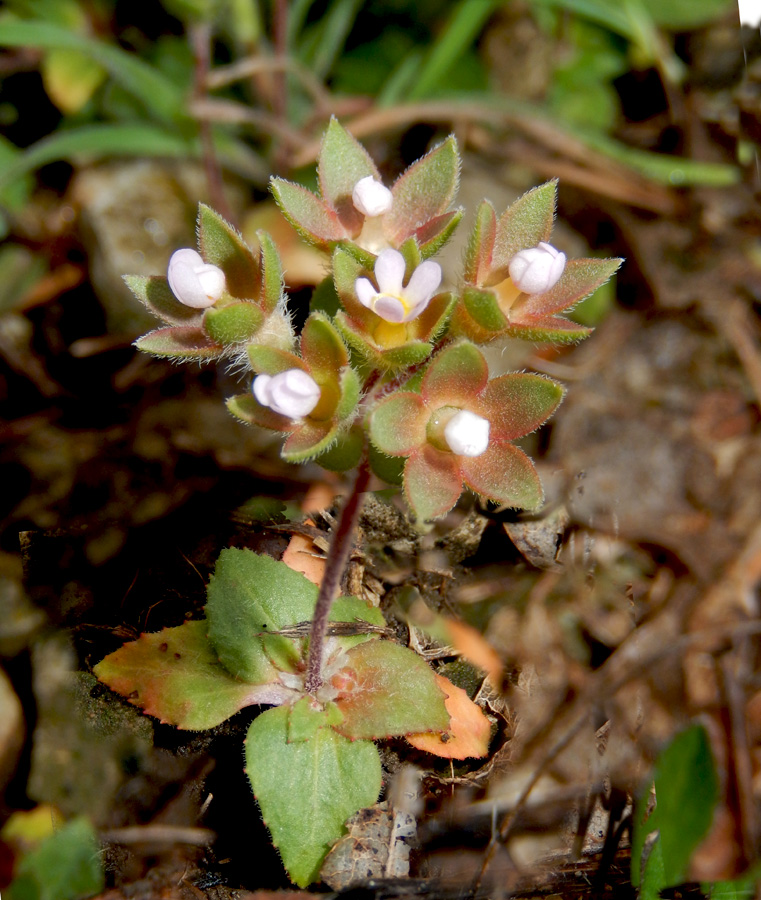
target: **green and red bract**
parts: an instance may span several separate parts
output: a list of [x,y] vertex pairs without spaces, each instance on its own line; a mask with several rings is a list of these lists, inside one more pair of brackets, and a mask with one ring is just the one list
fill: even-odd
[[289,348],[293,339],[289,321],[282,311],[282,272],[278,254],[272,239],[263,231],[256,232],[260,245],[257,251],[252,250],[234,228],[209,207],[200,203],[198,218],[198,245],[204,261],[221,269],[225,275],[226,290],[214,306],[204,310],[186,306],[175,297],[169,287],[166,276],[126,276],[125,281],[137,298],[167,326],[150,332],[135,342],[138,348],[153,355],[181,360],[207,361],[222,358],[239,352],[239,347],[255,339],[269,345]]
[[353,205],[352,194],[357,182],[368,176],[380,181],[380,174],[367,152],[337,120],[332,118],[323,140],[318,163],[320,197],[299,185],[280,178],[272,178],[272,192],[283,214],[305,240],[327,250],[341,243],[367,265],[382,247],[398,248],[412,238],[425,258],[438,251],[450,236],[461,218],[462,211],[450,209],[458,188],[460,162],[456,142],[450,137],[412,165],[399,177],[391,189],[392,203],[390,210],[374,219],[368,219]]
[[[370,437],[377,449],[390,456],[407,457],[403,479],[405,496],[418,518],[428,520],[442,516],[455,505],[464,485],[483,498],[516,508],[533,509],[541,505],[543,494],[539,478],[531,461],[512,441],[528,434],[545,422],[561,402],[564,392],[559,384],[543,376],[528,374],[508,374],[489,380],[487,363],[481,352],[467,340],[443,349],[428,366],[422,380],[420,392],[402,391],[382,399],[370,415]],[[485,452],[473,457],[460,456],[448,449],[440,434],[448,422],[459,410],[467,410],[487,420],[490,426],[489,444]]]
[[[332,448],[348,435],[359,400],[360,382],[358,375],[350,365],[348,351],[341,337],[327,317],[320,313],[312,313],[304,326],[299,343],[300,355],[288,350],[256,344],[249,345],[248,356],[254,372],[272,375],[298,368],[311,376],[320,388],[321,394],[318,404],[308,416],[298,419],[291,419],[260,404],[251,393],[234,396],[228,400],[228,410],[244,422],[288,435],[282,451],[282,457],[290,462],[302,462],[316,457]],[[358,457],[356,453],[349,455],[345,462],[347,468],[356,464]]]
[[460,301],[453,314],[452,331],[483,344],[499,337],[512,337],[535,342],[567,343],[577,341],[589,335],[591,330],[559,315],[590,295],[614,274],[623,260],[586,258],[568,261],[560,280],[545,293],[528,295],[517,290],[509,275],[509,264],[517,253],[549,240],[554,220],[557,182],[551,181],[528,192],[520,198],[498,219],[488,200],[480,204],[467,248],[464,269],[464,285]]

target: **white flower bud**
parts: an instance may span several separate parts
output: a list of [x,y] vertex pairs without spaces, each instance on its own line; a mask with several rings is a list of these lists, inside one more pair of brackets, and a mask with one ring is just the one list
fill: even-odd
[[461,410],[450,419],[444,429],[444,436],[451,451],[459,456],[476,457],[485,452],[489,444],[490,424],[488,420],[468,410]]
[[509,273],[513,282],[518,289],[528,294],[541,294],[551,289],[557,282],[563,273],[566,263],[566,255],[546,242],[540,242],[538,246],[519,251],[509,262]]
[[392,192],[372,176],[365,176],[355,184],[352,195],[352,200],[355,207],[359,212],[368,217],[375,217],[389,211],[392,205]]
[[279,414],[294,419],[309,415],[315,408],[320,398],[321,392],[319,386],[312,377],[301,369],[294,368],[274,375],[260,374],[254,380],[252,386],[254,395],[260,404]]
[[175,252],[170,259],[167,272],[168,285],[177,299],[183,304],[192,308],[201,309],[211,307],[224,293],[226,285],[224,272],[216,266],[206,263],[196,250],[185,248]]

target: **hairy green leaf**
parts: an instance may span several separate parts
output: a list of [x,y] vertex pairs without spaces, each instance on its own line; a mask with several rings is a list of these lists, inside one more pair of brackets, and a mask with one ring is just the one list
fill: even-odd
[[318,879],[322,862],[331,845],[343,834],[345,821],[359,809],[374,804],[381,788],[381,766],[377,749],[371,741],[348,740],[329,727],[319,728],[311,739],[288,742],[289,709],[282,707],[265,711],[251,724],[246,741],[246,770],[265,822],[291,879],[302,888]]

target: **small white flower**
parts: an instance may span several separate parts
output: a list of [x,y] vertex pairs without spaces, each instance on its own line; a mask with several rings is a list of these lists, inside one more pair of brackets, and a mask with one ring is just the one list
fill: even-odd
[[352,201],[355,207],[359,212],[368,217],[375,217],[390,211],[392,204],[392,192],[380,182],[371,176],[365,176],[355,184],[352,195]]
[[226,285],[224,272],[216,266],[205,263],[199,253],[189,247],[175,252],[170,259],[167,272],[169,287],[180,302],[189,307],[201,309],[211,307],[224,293]]
[[457,455],[469,457],[476,457],[485,452],[488,447],[489,442],[490,424],[488,420],[468,410],[461,410],[450,419],[444,429],[444,436],[451,451]]
[[551,289],[557,282],[563,273],[566,263],[566,255],[546,242],[540,242],[538,246],[519,251],[509,262],[509,273],[513,282],[518,289],[528,294],[541,294]]
[[260,374],[254,380],[252,386],[254,395],[260,404],[284,416],[294,419],[306,416],[314,410],[320,398],[320,388],[313,378],[301,369],[295,368],[274,375]]
[[355,289],[360,302],[388,322],[397,323],[405,323],[417,317],[426,307],[438,288],[442,278],[441,267],[433,261],[424,261],[414,271],[408,283],[404,288],[405,261],[401,253],[391,248],[381,251],[377,258],[374,269],[378,290],[368,278],[358,278],[355,283]]

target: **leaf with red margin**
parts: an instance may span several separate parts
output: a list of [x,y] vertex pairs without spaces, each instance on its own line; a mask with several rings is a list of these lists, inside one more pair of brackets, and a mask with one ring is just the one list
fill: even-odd
[[292,433],[298,426],[294,421],[263,406],[249,393],[232,396],[226,402],[227,409],[233,416],[247,424],[256,426],[280,433]]
[[407,391],[403,391],[391,395],[380,402],[373,411],[370,418],[370,439],[381,452],[391,456],[407,456],[419,447],[426,440],[426,426],[430,415],[430,411],[419,394]]
[[491,267],[492,275],[490,282],[495,283],[506,277],[508,265],[513,256],[521,250],[534,247],[539,243],[549,241],[553,226],[557,188],[556,179],[530,190],[511,205],[500,218],[497,224]]
[[466,340],[447,347],[438,354],[426,369],[421,386],[421,395],[433,409],[446,404],[464,408],[472,404],[474,397],[484,389],[488,380],[488,366],[482,353],[476,346]]
[[262,288],[262,278],[259,247],[255,252],[248,245],[234,227],[215,211],[201,202],[198,213],[198,232],[200,252],[205,262],[219,267],[224,271],[227,291],[235,298],[243,300],[260,300]]
[[444,694],[437,683],[434,673],[424,659],[410,649],[389,641],[371,641],[360,644],[346,653],[346,664],[330,681],[339,692],[334,702],[344,716],[343,720],[334,726],[336,731],[352,739],[362,738],[375,739],[425,731],[443,731],[448,728],[449,719],[444,702]]
[[445,213],[455,197],[459,182],[460,159],[455,138],[450,137],[412,165],[401,175],[392,188],[393,202],[391,209],[384,215],[384,230],[395,244],[400,243],[413,234],[426,222]]
[[479,706],[471,700],[467,693],[443,676],[435,675],[437,684],[447,696],[445,705],[450,717],[450,726],[444,734],[425,733],[406,736],[407,741],[417,749],[445,758],[454,759],[479,758],[487,755],[491,736],[491,724]]
[[[253,684],[237,680],[222,666],[207,636],[208,621],[198,620],[151,634],[142,634],[138,640],[128,643],[109,655],[94,667],[94,674],[110,688],[164,723],[188,730],[203,730],[212,728],[229,718],[242,708],[254,704],[280,704],[296,694],[278,683]],[[276,682],[276,670],[264,659],[263,664],[271,674],[271,681]]]
[[169,287],[166,276],[147,276],[125,275],[124,280],[131,291],[144,305],[151,312],[168,325],[200,325],[203,315],[203,311],[183,304],[176,298]]
[[418,519],[425,521],[437,518],[446,514],[456,503],[462,492],[462,478],[460,470],[460,458],[451,453],[440,451],[426,443],[422,448],[410,456],[405,466],[403,482],[405,497]]
[[490,421],[490,440],[510,441],[533,432],[550,417],[562,401],[565,391],[561,385],[544,376],[524,373],[510,373],[496,378],[490,381],[479,399],[479,413]]
[[186,325],[184,326],[173,326],[152,331],[138,339],[135,344],[140,350],[151,354],[155,356],[176,359],[204,361],[219,358],[225,350],[222,346],[211,341],[200,327]]
[[523,451],[511,444],[492,444],[484,453],[477,457],[461,457],[461,471],[465,485],[482,497],[513,508],[528,509],[535,509],[542,505],[544,497],[541,482],[532,462]]
[[323,200],[300,185],[278,178],[273,178],[271,182],[271,191],[284,216],[305,239],[320,246],[326,247],[330,244],[351,237],[335,213],[327,206]]
[[469,237],[465,253],[463,276],[465,282],[474,285],[482,285],[488,276],[491,266],[492,252],[495,239],[497,223],[495,211],[490,201],[484,200],[479,205],[473,230]]
[[[563,317],[533,318],[527,315],[524,321],[518,321],[510,324],[501,335],[535,343],[545,343],[568,344],[575,343],[588,337],[595,329],[580,325]],[[486,338],[496,337],[498,335],[491,335]]]
[[360,230],[364,217],[353,205],[352,196],[354,187],[359,180],[368,176],[380,181],[380,176],[373,160],[364,148],[339,122],[336,118],[332,117],[324,136],[318,162],[318,175],[322,196],[337,212],[342,223],[353,232]]
[[521,322],[552,315],[563,310],[567,310],[578,302],[592,294],[595,290],[608,281],[624,261],[619,258],[601,259],[583,258],[569,260],[560,279],[553,288],[542,294],[529,296],[517,311],[516,320]]

